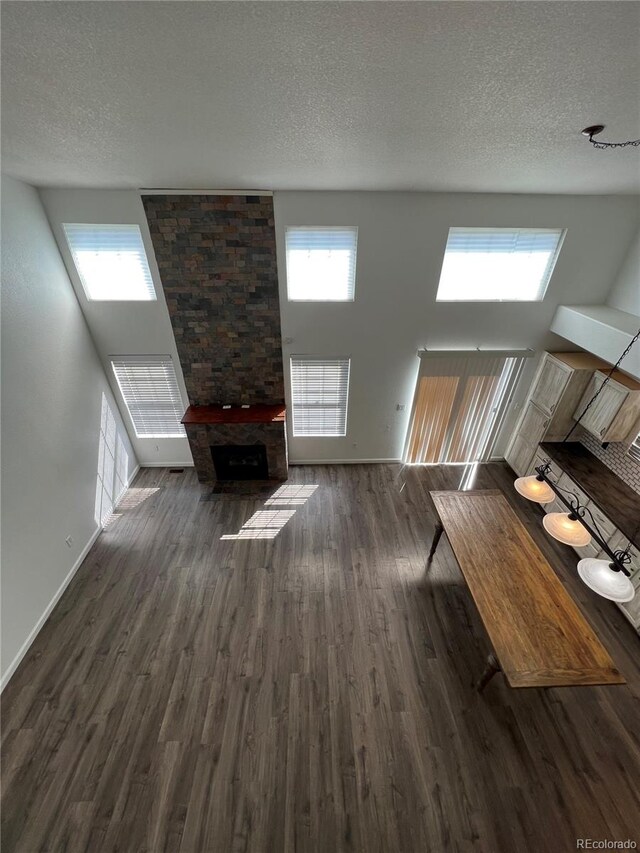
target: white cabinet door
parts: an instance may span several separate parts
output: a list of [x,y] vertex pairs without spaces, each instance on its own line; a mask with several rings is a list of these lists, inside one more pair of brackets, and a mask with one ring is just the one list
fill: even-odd
[[536,452],[529,469],[526,473],[532,475],[536,474],[535,468],[548,462],[550,466],[546,476],[552,483],[557,483],[562,475],[562,469],[545,454],[543,450],[539,447]]
[[530,400],[548,415],[554,412],[561,398],[573,369],[547,354],[544,358],[540,369],[530,394]]
[[505,456],[506,460],[516,474],[521,477],[528,475],[536,446],[520,436],[516,435],[511,444]]
[[[584,507],[590,504],[590,499],[586,494],[573,480],[567,473],[563,473],[557,483],[558,487],[563,491],[563,496],[570,504],[575,505],[576,499],[579,501],[580,505]],[[587,523],[589,522],[588,516],[586,517]]]
[[632,580],[636,591],[635,597],[630,602],[624,603],[618,605],[637,630],[640,629],[640,575],[636,575]]
[[519,476],[524,476],[528,471],[534,456],[549,424],[549,416],[532,403],[528,402],[518,426],[513,440],[505,456],[506,460]]
[[549,423],[549,416],[532,402],[528,402],[516,433],[530,442],[533,446],[534,452],[537,452],[537,447],[544,435]]
[[[605,440],[607,432],[614,420],[629,393],[628,389],[613,380],[611,380],[604,388],[598,398],[591,406],[582,419],[581,424],[585,429],[601,441]],[[605,377],[602,373],[596,372],[589,383],[585,392],[573,415],[574,421],[578,419],[595,393],[603,384]]]

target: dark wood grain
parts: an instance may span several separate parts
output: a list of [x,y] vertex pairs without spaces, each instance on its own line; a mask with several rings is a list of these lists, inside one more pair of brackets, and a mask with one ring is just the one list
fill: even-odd
[[640,496],[580,443],[576,442],[557,443],[548,442],[541,444],[542,450],[564,470],[601,510],[604,514],[636,547],[640,548]]
[[[591,593],[576,577],[574,552],[543,534],[539,507],[513,496],[514,508],[628,679],[624,686],[515,691],[497,677],[481,698],[472,687],[489,651],[484,629],[446,538],[441,542],[427,578],[424,569],[435,520],[428,490],[457,489],[464,468],[365,466],[292,467],[289,483],[318,487],[273,540],[220,540],[264,507],[265,497],[212,496],[189,468],[182,474],[143,469],[119,513],[95,544],[2,696],[2,853],[162,853],[340,853],[501,853],[576,850],[576,837],[638,840],[640,749],[637,730],[640,683],[639,638],[614,605]],[[512,489],[510,472],[500,464],[480,467],[476,487]]]
[[432,491],[431,497],[506,679],[511,687],[549,687],[626,683],[621,674],[551,567],[499,490],[477,490],[473,491]]
[[189,406],[184,415],[181,422],[188,425],[205,424],[235,424],[285,422],[286,410],[284,404],[278,405],[257,404],[246,408],[239,406],[233,406],[226,408],[219,406]]

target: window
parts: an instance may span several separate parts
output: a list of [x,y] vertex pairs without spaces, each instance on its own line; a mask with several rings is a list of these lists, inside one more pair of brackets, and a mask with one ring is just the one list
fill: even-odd
[[509,399],[522,370],[525,355],[517,352],[426,352],[420,353],[421,361],[405,452],[405,462],[425,464],[465,464],[488,460],[504,417]]
[[170,356],[128,356],[118,358],[112,357],[111,361],[116,379],[135,429],[136,436],[140,438],[175,437],[182,437],[186,435],[181,419],[184,413],[184,406],[178,386],[174,367]]
[[638,462],[640,463],[640,432],[629,449],[629,455]]
[[358,231],[357,227],[292,227],[286,229],[286,259],[288,299],[292,301],[350,301],[354,299],[357,240]]
[[346,429],[350,358],[327,359],[307,356],[291,356],[291,380],[293,427],[293,436],[346,436]]
[[106,397],[103,392],[102,396],[101,419],[99,438],[99,446],[98,467],[94,514],[96,522],[101,526],[105,525],[115,506],[126,489],[128,464],[128,455],[121,438],[117,433],[116,422]]
[[156,296],[139,227],[135,224],[130,225],[63,224],[65,235],[86,295],[89,300],[114,301],[146,301],[155,300]]
[[539,301],[543,299],[561,247],[565,231],[556,229],[450,228],[437,295],[437,301]]

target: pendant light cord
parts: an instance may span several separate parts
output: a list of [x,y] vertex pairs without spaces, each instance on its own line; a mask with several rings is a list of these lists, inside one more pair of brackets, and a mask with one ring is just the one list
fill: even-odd
[[563,443],[567,441],[584,417],[587,412],[602,392],[614,373],[640,336],[640,328],[621,355],[616,363],[611,368],[602,384],[587,404],[585,408],[573,425],[563,440]]

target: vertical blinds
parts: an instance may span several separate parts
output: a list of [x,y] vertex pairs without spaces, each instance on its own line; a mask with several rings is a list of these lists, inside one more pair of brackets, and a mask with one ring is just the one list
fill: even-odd
[[493,355],[448,356],[445,352],[441,357],[423,359],[417,386],[404,461],[411,463],[446,464],[482,461],[488,457],[512,387],[522,362],[521,358]]
[[450,228],[437,295],[438,301],[539,301],[543,299],[560,250],[564,233],[561,229]]
[[139,225],[63,224],[64,231],[74,262],[88,299],[92,300],[125,301],[142,301],[155,300],[156,296]]
[[293,436],[346,436],[347,409],[350,363],[350,358],[340,358],[328,359],[305,356],[291,356],[291,383],[293,430]]
[[632,457],[640,462],[640,433],[634,441],[629,449],[629,453]]
[[354,297],[358,228],[354,227],[288,227],[285,233],[288,299],[294,301],[351,301]]
[[128,357],[112,358],[111,362],[117,382],[130,415],[137,437],[143,438],[160,437],[183,437],[186,433],[180,421],[184,413],[184,406],[178,386],[174,367],[170,357]]

